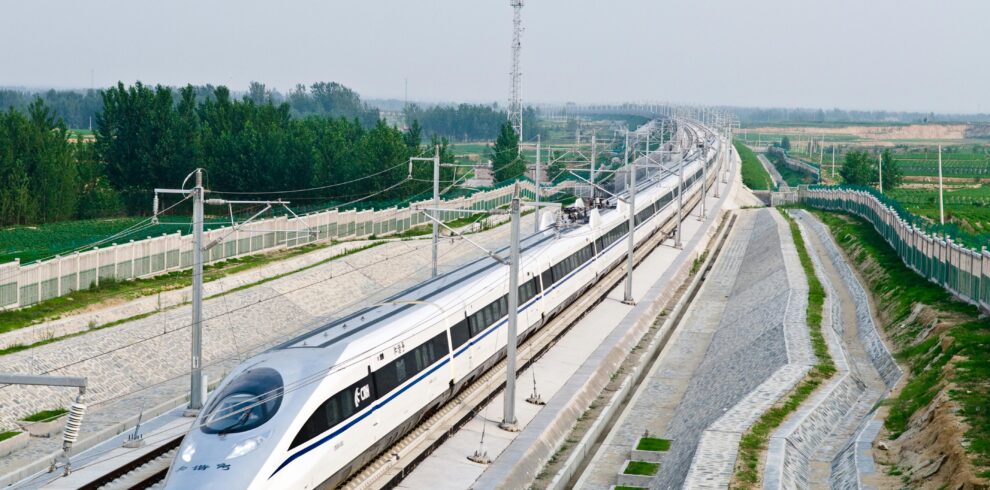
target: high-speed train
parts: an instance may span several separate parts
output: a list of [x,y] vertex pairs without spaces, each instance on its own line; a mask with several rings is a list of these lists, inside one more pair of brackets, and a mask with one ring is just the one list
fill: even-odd
[[[183,440],[167,475],[166,488],[334,488],[346,480],[504,356],[507,337],[508,267],[487,257],[403,291],[377,306],[366,308],[322,326],[252,358],[234,369],[210,396],[194,426]],[[624,259],[629,210],[620,201],[616,206],[590,209],[588,223],[557,230],[545,230],[521,242],[518,325],[519,341],[531,334]],[[638,245],[676,212],[678,185],[676,173],[637,185],[634,239]],[[712,165],[718,142],[713,139],[704,155],[698,149],[683,160],[686,196],[699,190],[703,163]],[[695,139],[711,136],[700,126],[680,124]]]

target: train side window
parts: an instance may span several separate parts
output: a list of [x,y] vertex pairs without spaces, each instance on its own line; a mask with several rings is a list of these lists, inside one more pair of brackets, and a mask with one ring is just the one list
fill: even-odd
[[431,344],[431,354],[430,365],[441,359],[442,357],[446,356],[449,352],[445,336],[444,334],[439,334],[432,339],[429,343]]
[[474,337],[483,328],[482,321],[483,323],[482,313],[483,309],[477,311],[468,317],[469,333],[470,337]]
[[371,388],[371,377],[366,377],[360,381],[330,397],[317,407],[301,428],[290,445],[291,449],[317,437],[323,433],[339,424],[370,405],[374,400]]
[[542,285],[545,290],[552,286],[553,282],[552,274],[551,269],[548,268],[547,270],[543,271],[541,276],[542,278]]
[[468,319],[463,319],[451,328],[451,343],[454,349],[458,348],[469,340],[471,336],[468,323]]
[[409,356],[405,355],[394,361],[397,384],[401,384],[407,380],[414,373],[410,373],[410,368],[414,368],[409,361]]
[[494,324],[495,320],[494,313],[495,315],[495,303],[491,303],[483,309],[483,315],[482,330]]
[[498,313],[496,318],[500,319],[507,316],[509,312],[508,301],[508,296],[504,294],[498,301]]

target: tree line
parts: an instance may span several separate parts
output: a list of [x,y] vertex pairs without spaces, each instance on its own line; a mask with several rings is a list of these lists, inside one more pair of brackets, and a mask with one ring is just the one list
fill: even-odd
[[67,127],[78,129],[88,128],[102,108],[102,100],[98,90],[77,91],[73,90],[50,90],[38,93],[33,93],[15,90],[3,89],[0,93],[0,109],[14,108],[23,113],[27,113],[30,105],[34,103],[37,99],[41,99],[52,114],[61,118]]
[[[336,82],[318,82],[307,86],[298,84],[286,94],[274,90],[259,82],[251,82],[244,96],[259,104],[270,102],[277,104],[288,103],[292,117],[304,117],[310,115],[356,118],[367,128],[377,123],[380,115],[378,110],[363,102],[358,94],[351,89]],[[52,89],[36,92],[0,88],[0,108],[6,109],[12,107],[24,113],[36,99],[41,99],[54,115],[61,118],[69,129],[88,129],[91,123],[95,126],[95,118],[104,108],[100,89],[76,90],[60,90]],[[191,86],[198,103],[212,98],[218,87],[209,84]],[[177,98],[180,92],[173,89],[173,96]],[[497,132],[492,131],[489,137]]]
[[[151,87],[140,83],[125,87],[122,83],[100,92],[102,106],[95,118],[95,142],[77,141],[70,137],[66,122],[39,96],[24,111],[10,107],[0,115],[0,224],[32,224],[79,218],[149,214],[153,187],[177,187],[194,168],[205,168],[207,186],[214,191],[276,191],[324,187],[306,192],[285,195],[301,205],[355,200],[391,188],[374,196],[378,200],[396,199],[427,190],[431,186],[414,180],[392,187],[407,179],[407,157],[427,152],[418,135],[404,132],[377,119],[370,127],[360,117],[294,116],[290,103],[258,102],[249,96],[236,100],[225,86],[215,87],[207,97],[193,85],[177,90],[162,86]],[[454,159],[442,138],[430,142],[443,147],[442,156],[450,163]],[[432,178],[432,169],[414,168],[415,179]],[[324,105],[315,111],[332,111],[334,107]]]
[[[436,145],[445,164],[455,162],[447,138],[439,132],[428,133],[415,120],[406,131],[390,125],[365,106],[354,92],[337,84],[316,84],[308,91],[300,87],[280,103],[259,84],[239,99],[224,86],[150,87],[139,82],[129,86],[121,84],[99,92],[102,107],[95,113],[93,141],[71,138],[66,121],[40,96],[23,109],[12,106],[0,114],[0,225],[45,223],[67,219],[149,214],[154,187],[178,187],[195,168],[205,168],[207,189],[237,198],[237,192],[266,192],[291,199],[295,208],[370,199],[380,203],[409,198],[432,189],[432,167],[427,164],[414,164],[411,179],[406,164],[410,156],[432,156]],[[502,114],[500,123],[486,138],[498,137],[502,142],[492,151],[499,177],[518,177],[526,168],[518,153],[518,138]],[[443,167],[441,177],[445,184],[455,181],[455,168]]]
[[[436,135],[446,137],[453,141],[470,141],[489,140],[500,133],[503,124],[507,119],[507,112],[499,108],[496,104],[488,105],[460,104],[455,106],[439,105],[424,108],[416,104],[408,104],[404,110],[405,119],[410,125],[414,122],[420,126],[423,133],[428,136]],[[535,140],[537,134],[541,134],[536,109],[527,106],[523,111],[523,141]]]

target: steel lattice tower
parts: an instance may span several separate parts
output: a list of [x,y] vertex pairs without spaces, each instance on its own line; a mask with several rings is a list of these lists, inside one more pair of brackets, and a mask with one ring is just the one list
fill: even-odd
[[510,0],[510,5],[514,8],[513,23],[512,60],[511,83],[508,116],[509,120],[520,139],[523,139],[522,135],[523,125],[523,111],[521,99],[521,83],[520,60],[522,25],[521,27],[521,9],[523,5],[523,0]]

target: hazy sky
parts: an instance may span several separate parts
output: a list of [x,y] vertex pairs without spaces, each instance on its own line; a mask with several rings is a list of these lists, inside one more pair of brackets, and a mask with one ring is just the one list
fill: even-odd
[[[561,102],[668,101],[689,103],[964,112],[990,111],[990,65],[985,58],[990,42],[990,2],[983,0],[528,0],[523,10],[523,101]],[[218,1],[106,1],[84,2],[22,0],[4,2],[0,25],[0,86],[90,87],[91,72],[96,87],[117,82],[224,84],[241,91],[254,79],[286,92],[295,84],[334,79],[369,97],[402,99],[406,77],[412,100],[505,101],[508,93],[512,12],[507,0]]]

